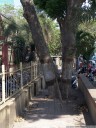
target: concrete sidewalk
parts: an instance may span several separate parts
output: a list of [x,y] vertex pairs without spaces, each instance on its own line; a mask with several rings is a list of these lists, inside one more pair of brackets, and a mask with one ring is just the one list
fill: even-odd
[[30,103],[29,107],[27,108],[25,108],[24,115],[24,119],[18,120],[15,122],[13,128],[64,128],[68,127],[70,128],[72,126],[76,127],[87,126],[93,125],[93,123],[90,117],[87,106],[86,105],[84,102],[84,98],[80,91],[77,89],[78,90],[73,90],[74,93],[70,96],[68,100],[63,101],[63,108],[62,108],[60,103],[59,100],[55,99],[51,99],[47,98],[44,92],[40,92],[42,93],[37,97],[34,97]]

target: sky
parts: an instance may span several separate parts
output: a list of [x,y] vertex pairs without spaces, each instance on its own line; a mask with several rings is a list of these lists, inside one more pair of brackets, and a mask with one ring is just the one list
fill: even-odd
[[2,5],[6,4],[6,3],[14,5],[12,4],[14,4],[14,0],[0,0],[0,5]]
[[14,4],[16,8],[17,7],[21,6],[20,0],[14,0]]

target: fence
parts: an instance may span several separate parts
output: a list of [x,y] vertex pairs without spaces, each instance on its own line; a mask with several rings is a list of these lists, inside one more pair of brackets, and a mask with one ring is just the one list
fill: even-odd
[[20,68],[14,71],[9,72],[5,71],[5,67],[6,66],[2,65],[2,73],[0,73],[0,104],[4,103],[7,100],[15,94],[21,89],[22,89],[26,86],[31,82],[35,80],[36,78],[40,76],[40,70],[41,72],[40,63],[36,62],[31,62],[29,65],[28,63],[26,67],[26,64],[24,64],[20,63],[20,67],[19,65]]

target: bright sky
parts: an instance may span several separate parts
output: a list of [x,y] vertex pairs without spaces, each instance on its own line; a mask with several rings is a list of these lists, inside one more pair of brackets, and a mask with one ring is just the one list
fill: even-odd
[[21,6],[20,0],[14,0],[15,7]]

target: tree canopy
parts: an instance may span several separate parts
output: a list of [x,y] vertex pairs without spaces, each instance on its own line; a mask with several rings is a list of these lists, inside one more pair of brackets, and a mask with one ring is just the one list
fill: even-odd
[[61,47],[60,34],[60,30],[58,26],[58,23],[50,18],[43,12],[39,12],[38,15],[42,29],[45,39],[48,45],[49,49],[51,55],[60,55],[61,53]]
[[[45,11],[48,15],[49,16],[54,19],[58,19],[57,20],[59,24],[61,37],[62,49],[62,80],[65,85],[64,87],[63,85],[62,91],[66,93],[66,98],[68,98],[68,87],[71,82],[70,83],[71,78],[73,65],[73,61],[75,54],[76,46],[75,42],[75,38],[78,26],[78,23],[81,12],[83,2],[87,1],[85,0],[61,0],[63,1],[57,0],[32,0],[34,1],[28,0],[20,0],[23,6],[24,14],[24,16],[30,26],[31,32],[34,36],[33,37],[34,43],[35,41],[37,52],[38,50],[38,55],[40,59],[40,62],[44,65],[45,63],[49,66],[48,64],[52,61],[49,60],[51,60],[48,48],[47,47],[44,39],[43,36],[40,24],[39,25],[38,19],[36,15],[36,10],[35,12],[33,1],[38,8]],[[50,68],[52,74],[52,68]],[[44,49],[43,53],[42,50],[42,49]],[[92,1],[93,3],[93,0],[89,0]],[[45,77],[46,79],[46,74]],[[38,40],[37,38],[38,36]],[[42,58],[43,56],[43,60]],[[51,78],[52,80],[52,77]]]
[[[72,7],[73,6],[75,10],[74,10],[75,12],[78,7],[79,1],[74,0],[74,2],[70,5],[70,0],[61,0],[63,1],[57,0],[34,0],[35,6],[36,4],[38,8],[45,10],[45,11],[50,17],[54,18],[58,18],[59,17],[64,18],[68,12],[67,13],[68,6],[71,6]],[[95,14],[96,8],[96,0],[89,0],[88,3],[90,4],[90,8],[87,9],[92,11],[91,12]],[[84,1],[85,3],[85,0],[80,0],[80,2],[82,5]],[[86,4],[85,5],[86,7]],[[82,8],[83,10],[83,7]]]
[[80,54],[84,55],[84,56],[86,59],[87,61],[94,50],[95,48],[95,37],[90,34],[91,33],[85,32],[81,30],[82,31],[78,31],[76,37],[76,42],[77,52],[77,56],[81,55]]
[[[74,20],[76,18],[75,22],[78,22],[78,20],[81,20],[79,22],[81,21],[82,24],[84,24],[84,22],[86,21],[88,25],[89,19],[91,21],[92,18],[94,20],[96,18],[96,0],[88,0],[88,3],[87,4],[85,0],[80,0],[82,2],[76,1],[74,0],[74,2],[70,4],[70,0],[63,0],[63,1],[60,1],[60,0],[34,0],[35,5],[40,9],[44,10],[51,18],[57,18],[58,19],[59,16],[59,19],[64,19],[66,17],[67,14],[70,17],[69,15],[73,16],[71,18],[73,17],[73,19],[70,19],[71,20],[71,25]],[[83,39],[84,38],[84,41],[85,41],[85,38],[87,40],[87,36],[89,40],[88,43],[86,44],[86,42],[85,42],[85,45],[89,45],[89,43],[92,43],[92,44],[90,44],[90,45],[93,45],[93,43],[91,42],[92,40],[90,41],[90,39],[92,39],[92,37],[91,34],[87,33],[87,32],[83,32],[83,31],[81,32],[81,31],[78,32],[77,37],[78,37],[79,42],[82,42],[81,40],[81,38]],[[70,6],[72,10],[74,12],[71,14],[71,13],[69,14],[68,9]],[[80,14],[78,18],[74,17],[76,15],[76,11],[80,11],[79,15]],[[49,45],[50,48],[52,53],[52,52],[54,46],[54,44],[52,46]],[[81,36],[81,33],[82,33],[82,37],[81,38],[80,37],[78,37],[78,34],[80,34],[79,36]],[[81,6],[79,6],[80,8],[78,9],[79,2],[81,4]],[[79,47],[80,43],[78,44]],[[83,42],[83,45],[84,45],[84,42]],[[67,20],[67,22],[69,21]],[[82,25],[83,27],[84,25]],[[91,49],[92,50],[93,48]],[[74,14],[72,15],[72,14]],[[77,24],[79,24],[77,23]],[[93,33],[94,34],[94,32]],[[84,3],[85,2],[85,3]],[[73,4],[73,5],[72,4]],[[77,21],[76,21],[77,20]],[[74,27],[73,28],[74,28]],[[81,27],[80,27],[81,28]],[[94,29],[94,28],[93,28]],[[94,31],[94,30],[93,30]],[[92,32],[92,31],[91,31]],[[90,39],[89,39],[90,38]],[[93,46],[94,47],[94,46]],[[78,49],[79,50],[79,49]],[[83,49],[84,50],[84,49]],[[86,52],[86,51],[85,52]]]
[[66,14],[66,9],[67,3],[66,5],[66,0],[65,1],[55,0],[34,0],[35,6],[36,4],[38,8],[39,7],[41,9],[45,10],[46,13],[50,15],[50,17],[55,18],[57,18],[57,15],[59,17],[63,17],[64,15],[65,12]]

